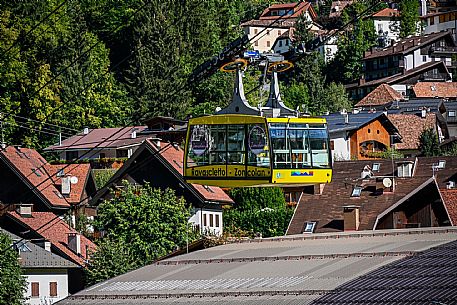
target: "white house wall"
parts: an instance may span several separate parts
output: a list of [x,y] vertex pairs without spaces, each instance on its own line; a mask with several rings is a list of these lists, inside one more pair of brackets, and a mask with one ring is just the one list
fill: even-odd
[[374,25],[376,33],[379,34],[380,29],[383,33],[387,33],[387,37],[389,41],[387,41],[388,45],[392,40],[394,41],[398,41],[399,39],[399,31],[395,31],[391,29],[395,28],[399,28],[399,21],[394,21],[383,19],[374,19]]
[[[268,30],[263,31],[259,36],[258,34],[266,27],[256,26],[245,26],[245,32],[250,40],[253,39],[251,43],[253,50],[256,50],[262,53],[268,52],[272,49],[275,42],[278,37],[289,29],[283,28],[275,28],[273,27]],[[258,35],[255,39],[252,38]]]
[[331,142],[332,140],[334,144],[334,148],[332,151],[332,157],[334,161],[350,160],[351,159],[350,150],[350,143],[349,139],[346,139],[346,136],[345,131],[344,133],[340,133],[332,134],[330,136]]
[[[426,21],[424,21],[424,25],[423,34],[428,34],[435,33],[443,31],[450,29],[456,29],[457,27],[457,18],[456,20],[452,20],[445,22],[440,23],[439,20],[439,16],[440,15],[436,16],[427,17]],[[434,24],[430,25],[430,21],[432,19],[434,20]]]
[[[192,212],[189,222],[194,225],[198,225],[202,233],[212,235],[221,236],[223,232],[223,222],[222,215],[223,217],[222,211],[217,211],[199,208],[195,208]],[[216,219],[219,219],[218,224]]]
[[[25,296],[27,300],[27,304],[33,305],[52,304],[68,296],[68,275],[66,269],[27,269],[23,271],[27,282],[27,291],[25,292]],[[39,282],[39,297],[31,297],[31,282]],[[50,297],[50,282],[57,282],[57,297]]]

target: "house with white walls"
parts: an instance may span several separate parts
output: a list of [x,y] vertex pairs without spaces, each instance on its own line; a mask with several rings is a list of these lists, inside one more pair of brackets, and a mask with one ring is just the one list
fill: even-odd
[[398,10],[390,8],[385,8],[377,12],[372,15],[371,18],[373,21],[375,30],[378,36],[379,45],[384,46],[389,46],[394,42],[399,40],[399,30],[400,22],[398,18],[400,14]]
[[52,304],[68,296],[69,294],[69,270],[76,269],[80,266],[56,254],[51,252],[51,244],[48,240],[36,241],[37,245],[27,240],[23,240],[18,236],[0,228],[0,233],[8,235],[12,240],[14,245],[14,249],[18,252],[20,265],[22,270],[22,273],[26,280],[26,289],[24,296],[26,300],[26,304],[35,305]]

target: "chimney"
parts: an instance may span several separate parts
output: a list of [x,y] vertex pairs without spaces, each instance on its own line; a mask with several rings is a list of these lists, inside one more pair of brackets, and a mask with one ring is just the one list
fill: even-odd
[[422,108],[421,111],[421,117],[424,118],[426,117],[427,110],[424,108]]
[[89,132],[89,128],[88,127],[84,127],[83,132],[84,135],[87,135]]
[[68,233],[68,248],[69,248],[74,252],[79,255],[81,255],[81,237],[79,233]]
[[134,139],[137,137],[137,133],[136,129],[133,129],[131,133],[131,138]]
[[32,217],[32,214],[33,204],[21,204],[17,206],[17,210],[16,210],[18,214],[22,217]]
[[360,206],[353,205],[349,205],[347,206],[343,206],[344,222],[344,231],[357,231],[359,228],[360,223],[360,219],[359,212]]

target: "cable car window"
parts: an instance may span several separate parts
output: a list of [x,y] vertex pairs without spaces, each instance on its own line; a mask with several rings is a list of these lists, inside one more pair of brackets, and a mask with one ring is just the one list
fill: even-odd
[[270,161],[268,144],[268,136],[265,130],[263,125],[255,124],[249,124],[248,127],[248,166],[266,167],[270,167]]
[[304,129],[289,129],[289,136],[292,158],[292,168],[311,168],[311,158],[309,150],[308,139],[308,130]]
[[309,137],[310,147],[312,151],[312,157],[313,167],[319,167],[328,168],[330,163],[329,163],[328,140],[328,135],[326,129],[309,129]]
[[312,129],[324,128],[325,130],[326,126],[325,124],[309,124],[309,128]]
[[274,168],[282,169],[283,168],[290,168],[291,165],[290,160],[290,153],[289,149],[287,133],[286,124],[270,124],[270,135],[272,144],[273,152],[274,164]]
[[228,130],[228,164],[243,164],[245,157],[245,127],[244,125],[229,125]]
[[208,158],[209,138],[209,130],[207,125],[196,125],[191,127],[190,134],[190,138],[188,150],[189,151],[188,155],[190,159],[188,161],[190,166],[194,166],[207,165],[209,162]]
[[227,149],[226,144],[226,125],[209,125],[210,134],[209,141],[209,164],[213,165],[220,164],[226,164],[226,153]]

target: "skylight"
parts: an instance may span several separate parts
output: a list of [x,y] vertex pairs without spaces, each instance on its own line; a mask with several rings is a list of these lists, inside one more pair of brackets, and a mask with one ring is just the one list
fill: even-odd
[[354,186],[351,194],[351,197],[360,197],[362,189],[362,187],[360,186]]
[[305,222],[304,226],[303,233],[314,233],[315,228],[317,224],[317,222],[315,221],[307,221],[309,222]]
[[381,164],[379,163],[374,163],[373,162],[372,171],[377,171],[377,173],[380,169]]

